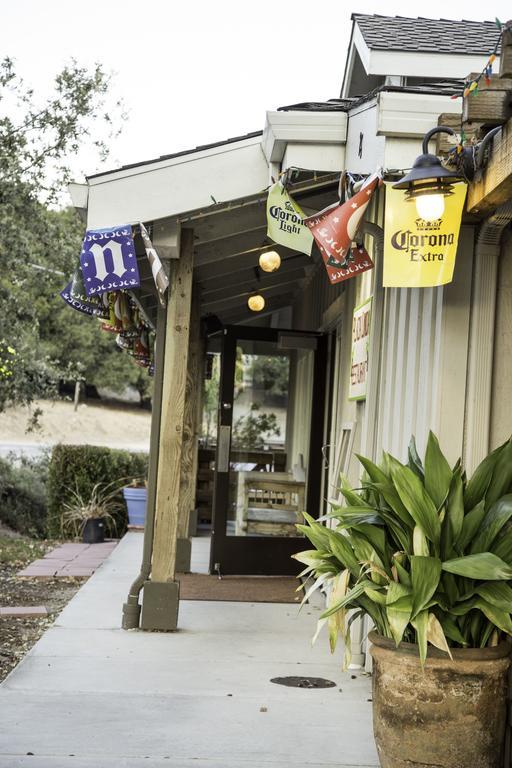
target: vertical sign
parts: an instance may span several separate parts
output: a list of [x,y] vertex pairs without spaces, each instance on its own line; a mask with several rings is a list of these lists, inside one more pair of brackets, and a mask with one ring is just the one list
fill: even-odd
[[352,328],[351,361],[349,391],[349,400],[364,400],[366,396],[368,365],[369,337],[372,302],[372,297],[371,297],[354,309]]

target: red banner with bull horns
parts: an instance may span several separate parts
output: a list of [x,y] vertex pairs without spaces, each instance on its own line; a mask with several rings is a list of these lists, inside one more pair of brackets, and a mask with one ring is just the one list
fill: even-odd
[[304,220],[304,224],[308,227],[312,234],[322,255],[330,283],[335,284],[351,278],[363,272],[373,268],[374,264],[363,245],[352,246],[366,210],[374,192],[381,180],[379,174],[370,177],[356,194],[344,203],[332,205],[315,215]]

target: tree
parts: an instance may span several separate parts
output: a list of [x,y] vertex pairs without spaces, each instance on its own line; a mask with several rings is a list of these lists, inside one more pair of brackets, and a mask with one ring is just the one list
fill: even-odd
[[253,356],[251,371],[253,386],[256,389],[264,390],[266,396],[273,398],[282,399],[286,397],[288,393],[290,361],[288,357],[283,355],[276,356],[266,355]]
[[254,413],[259,411],[260,405],[254,402],[251,406],[250,412],[239,417],[233,425],[232,436],[232,444],[234,448],[256,450],[263,449],[266,442],[273,436],[280,436],[281,432],[277,422],[277,416],[273,413]]
[[113,338],[100,330],[98,321],[67,308],[59,295],[76,266],[83,233],[83,224],[74,210],[53,210],[70,175],[68,159],[86,142],[95,146],[102,158],[106,157],[108,141],[119,131],[112,127],[120,122],[121,104],[109,104],[110,79],[98,64],[91,72],[73,62],[55,77],[55,94],[43,104],[38,104],[35,93],[16,75],[12,59],[0,61],[0,265],[0,411],[9,404],[26,403],[55,393],[59,379],[82,376],[94,383],[110,385],[117,379],[122,389],[128,383],[136,384],[141,391],[148,390],[147,376],[116,346]]

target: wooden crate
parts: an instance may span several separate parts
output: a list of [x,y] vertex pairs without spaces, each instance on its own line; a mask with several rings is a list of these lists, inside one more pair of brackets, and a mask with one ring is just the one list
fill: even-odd
[[[436,135],[436,155],[447,155],[453,150],[456,145],[456,137],[441,133]],[[451,128],[459,135],[461,130],[461,115],[444,113],[438,117],[438,126],[443,126]],[[474,122],[468,122],[463,125],[466,143],[475,142],[481,138],[480,134],[482,123]]]
[[[482,76],[480,80],[477,93],[472,93],[464,100],[463,113],[464,122],[479,122],[489,126],[495,126],[503,124],[512,116],[512,79],[501,78],[497,75],[492,75],[488,86]],[[473,73],[467,78],[473,80],[478,77],[478,73]]]

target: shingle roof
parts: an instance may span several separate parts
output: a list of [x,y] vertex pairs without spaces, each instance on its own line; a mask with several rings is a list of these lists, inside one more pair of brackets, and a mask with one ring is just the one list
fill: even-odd
[[319,112],[348,111],[353,100],[354,99],[330,99],[325,102],[305,102],[278,107],[277,111],[296,111]]
[[500,34],[495,22],[487,21],[480,21],[415,18],[410,18],[397,16],[393,17],[353,13],[352,18],[359,27],[365,42],[371,50],[394,50],[410,52],[426,52],[450,54],[485,55],[492,53]]
[[214,148],[256,137],[261,136],[264,131],[260,130],[243,135],[212,143],[197,146],[194,148],[160,156],[156,158],[151,159],[121,166],[117,168],[92,174],[86,176],[86,179],[90,179],[142,166],[195,153]]

